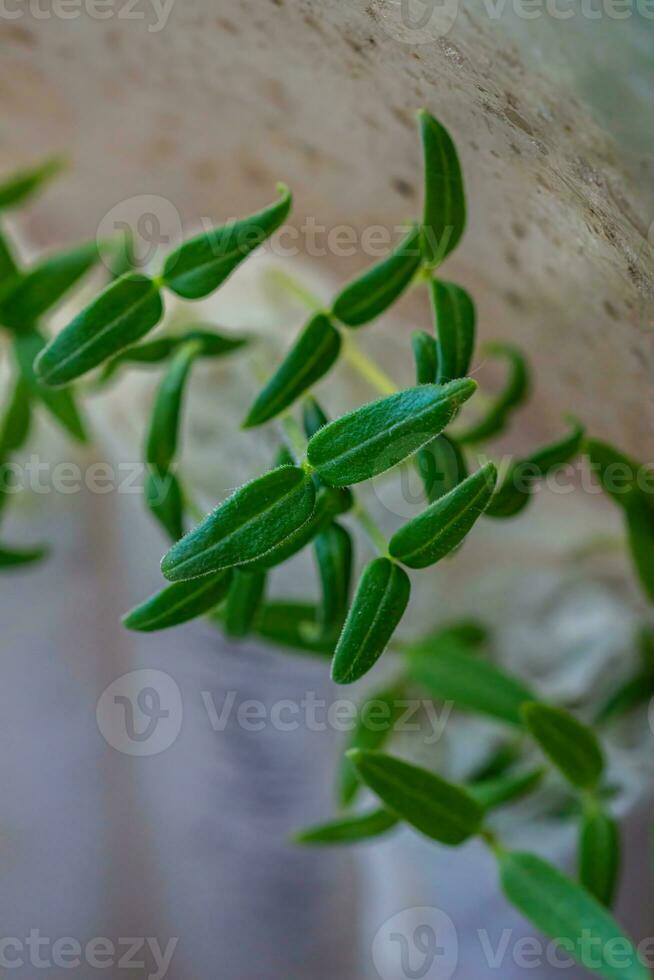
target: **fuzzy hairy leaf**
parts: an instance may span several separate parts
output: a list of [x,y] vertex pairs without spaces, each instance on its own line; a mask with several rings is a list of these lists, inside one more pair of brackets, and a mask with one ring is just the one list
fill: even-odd
[[159,631],[177,626],[207,613],[222,601],[227,593],[230,581],[230,571],[168,586],[133,609],[123,617],[123,624],[130,630],[145,632]]
[[425,261],[431,265],[438,265],[455,249],[463,234],[466,222],[466,207],[463,178],[456,148],[447,130],[428,112],[423,110],[418,114],[423,146],[425,191],[421,245]]
[[509,376],[504,389],[494,400],[485,417],[468,429],[458,433],[456,437],[460,444],[471,444],[491,439],[505,430],[512,414],[516,410],[528,399],[530,388],[530,376],[526,360],[519,350],[509,344],[496,342],[485,345],[484,353],[491,357],[497,357],[507,360],[509,364]]
[[415,224],[392,253],[344,288],[334,301],[332,309],[333,315],[341,322],[350,327],[357,327],[367,323],[384,313],[400,296],[409,285],[421,261],[420,242],[420,228]]
[[[648,980],[650,973],[640,961],[637,952],[613,917],[593,896],[540,857],[528,853],[502,852],[499,859],[502,888],[509,901],[533,924],[542,932],[559,943],[564,953],[606,980]],[[620,951],[617,956],[616,943]]]
[[442,433],[417,452],[416,461],[417,468],[422,480],[429,503],[433,503],[451,491],[468,477],[469,473],[463,453],[455,440]]
[[592,729],[580,722],[565,710],[538,703],[530,703],[523,706],[522,712],[525,724],[544,752],[570,782],[575,786],[582,789],[593,789],[597,787],[604,769],[604,758],[602,749]]
[[620,842],[619,827],[616,821],[596,804],[584,813],[582,820],[579,849],[579,879],[581,884],[600,902],[609,909],[612,905],[618,881],[620,862]]
[[333,489],[320,487],[317,491],[314,509],[309,519],[288,537],[261,557],[247,564],[248,570],[268,570],[285,562],[302,550],[315,539],[317,535],[327,528],[336,514],[341,513],[343,505],[341,492]]
[[161,568],[165,577],[172,581],[189,579],[260,558],[291,535],[309,519],[314,509],[315,491],[312,481],[300,467],[282,466],[261,476],[238,489],[174,546],[162,559]]
[[364,569],[335,650],[331,674],[334,681],[340,684],[348,684],[357,680],[369,671],[382,654],[405,611],[410,597],[410,581],[402,568],[386,558],[381,557],[373,560]]
[[12,339],[15,357],[21,375],[33,398],[41,402],[49,412],[75,440],[84,443],[88,441],[86,429],[71,390],[53,390],[41,384],[34,371],[34,361],[46,347],[46,339],[35,326],[28,326],[14,333]]
[[420,385],[368,404],[327,424],[310,439],[308,446],[308,460],[325,482],[334,486],[344,486],[366,480],[394,466],[429,442],[444,429],[459,408],[476,390],[475,381],[462,379],[443,386],[431,385]]
[[[403,685],[398,683],[372,694],[360,707],[356,726],[348,742],[348,749],[380,750],[391,736],[396,722],[408,706]],[[346,751],[339,766],[337,783],[339,804],[343,807],[349,806],[354,800],[361,786],[357,772]]]
[[434,279],[431,283],[431,298],[435,321],[438,350],[438,369],[437,382],[442,383],[464,377],[468,373],[474,350],[476,331],[476,313],[474,303],[465,289],[452,283]]
[[176,456],[183,396],[190,369],[200,349],[193,341],[182,346],[175,354],[157,390],[146,439],[145,461],[161,473],[166,473]]
[[458,846],[473,836],[480,830],[483,817],[483,810],[471,795],[463,788],[448,782],[431,772],[382,753],[353,749],[348,754],[363,782],[376,793],[389,811],[427,836],[449,846]]
[[333,641],[324,637],[318,628],[318,611],[314,605],[298,602],[279,601],[265,604],[259,613],[255,626],[256,632],[269,642],[282,647],[291,652],[299,651],[323,657],[332,655]]
[[327,373],[338,357],[341,346],[341,336],[325,314],[318,314],[312,317],[280,366],[257,397],[243,424],[244,428],[258,426],[278,415]]
[[416,369],[416,384],[431,384],[437,382],[438,370],[438,349],[435,337],[425,331],[417,331],[412,334],[411,340]]
[[61,171],[63,164],[61,158],[51,158],[36,166],[23,169],[12,174],[0,183],[0,210],[11,208],[23,204],[47,182]]
[[396,827],[399,819],[381,807],[373,811],[342,818],[309,829],[294,835],[294,842],[301,845],[327,845],[356,843],[378,837]]
[[412,568],[423,568],[438,562],[461,543],[483,512],[491,498],[498,473],[493,463],[488,463],[448,493],[433,503],[422,513],[411,520],[392,536],[389,546],[391,556]]
[[408,666],[411,677],[429,692],[432,697],[445,701],[452,701],[457,708],[485,715],[522,729],[524,723],[521,713],[524,703],[534,702],[534,694],[527,686],[489,661],[468,653],[456,645],[444,645],[438,653],[429,648],[418,644],[409,649]]
[[288,216],[292,201],[289,189],[281,183],[277,188],[281,199],[268,207],[246,218],[229,222],[225,225],[199,235],[184,243],[169,255],[164,264],[162,278],[165,285],[182,298],[194,300],[208,295],[220,286],[239,265],[245,259],[281,226]]
[[36,563],[44,559],[48,556],[49,550],[46,546],[38,546],[26,549],[22,549],[10,548],[6,546],[0,546],[0,569],[7,568],[13,569],[19,567]]
[[173,542],[177,541],[184,535],[184,500],[182,488],[176,475],[171,472],[159,472],[156,468],[149,471],[146,475],[144,487],[144,497],[147,508],[167,533]]
[[66,328],[53,339],[38,357],[35,367],[38,376],[44,384],[55,387],[66,384],[91,370],[126,347],[131,346],[156,325],[163,315],[163,304],[159,290],[154,281],[143,275],[134,273],[126,275],[110,284],[95,300],[71,321]]
[[545,773],[544,768],[540,768],[516,775],[505,775],[473,783],[466,786],[468,792],[473,796],[486,812],[519,801],[537,789],[540,785]]
[[322,589],[322,602],[320,608],[320,626],[325,635],[333,635],[341,629],[350,601],[353,554],[352,538],[346,528],[335,522],[333,522],[315,538],[314,548]]
[[238,638],[248,635],[252,629],[263,600],[266,582],[266,572],[253,572],[238,568],[234,571],[227,598],[223,620],[226,634],[231,637]]
[[71,250],[56,254],[41,261],[36,265],[22,273],[12,289],[7,293],[3,293],[0,303],[0,320],[6,325],[15,329],[21,329],[24,325],[32,323],[56,305],[84,274],[90,270],[99,260],[99,251],[95,241]]

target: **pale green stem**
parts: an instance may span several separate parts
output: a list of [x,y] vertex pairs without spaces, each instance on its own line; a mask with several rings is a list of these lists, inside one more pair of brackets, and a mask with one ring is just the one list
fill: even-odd
[[393,380],[363,352],[359,348],[349,335],[345,335],[343,339],[342,354],[344,359],[357,373],[383,396],[387,396],[395,394],[400,390]]
[[357,499],[351,513],[354,518],[357,519],[359,523],[368,536],[374,546],[381,556],[388,556],[388,544],[384,535],[366,507],[361,501]]

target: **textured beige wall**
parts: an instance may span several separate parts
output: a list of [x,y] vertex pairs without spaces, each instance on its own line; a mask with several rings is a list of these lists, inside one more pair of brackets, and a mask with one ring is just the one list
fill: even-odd
[[[531,424],[549,434],[560,428],[559,411],[572,407],[601,433],[646,456],[651,453],[654,263],[648,236],[654,218],[650,120],[651,70],[646,54],[654,25],[586,20],[525,22],[510,14],[493,21],[483,3],[439,3],[424,29],[405,29],[391,0],[328,0],[174,1],[168,20],[145,0],[131,11],[117,0],[110,18],[43,16],[0,17],[0,91],[4,112],[0,133],[0,167],[5,168],[60,149],[72,159],[72,176],[52,189],[21,223],[29,236],[42,242],[94,235],[105,214],[121,201],[146,193],[164,196],[187,228],[203,217],[215,220],[257,208],[271,199],[276,179],[288,181],[296,195],[294,219],[300,226],[308,215],[330,227],[346,221],[359,229],[382,222],[391,227],[420,208],[420,160],[413,110],[423,104],[450,126],[460,148],[469,187],[471,218],[464,244],[445,271],[471,288],[480,306],[482,336],[512,336],[528,350],[539,370],[539,386]],[[413,296],[398,310],[407,329],[428,324],[427,304]],[[363,259],[327,256],[337,275],[350,276]],[[384,327],[375,336],[383,357]]]

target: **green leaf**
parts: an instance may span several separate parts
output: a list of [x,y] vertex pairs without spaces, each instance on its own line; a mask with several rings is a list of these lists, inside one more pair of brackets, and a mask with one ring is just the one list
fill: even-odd
[[521,352],[510,344],[496,342],[484,346],[484,353],[489,356],[502,358],[509,362],[509,376],[504,390],[496,397],[485,417],[472,427],[457,434],[456,438],[460,444],[472,444],[490,439],[504,431],[508,424],[511,414],[527,400],[530,388],[530,378],[527,363]]
[[473,783],[468,785],[467,790],[477,801],[486,812],[511,803],[517,802],[540,787],[545,771],[542,767],[517,775],[502,776]]
[[454,439],[442,433],[419,451],[416,457],[417,468],[423,482],[428,501],[433,503],[452,490],[468,477],[468,469],[462,451]]
[[175,543],[184,535],[184,501],[183,492],[178,478],[171,472],[161,473],[155,469],[147,473],[144,486],[144,498],[148,509]]
[[193,341],[182,346],[175,354],[157,390],[146,441],[146,461],[151,467],[155,467],[163,474],[168,470],[176,455],[184,390],[191,366],[198,353],[198,347]]
[[642,495],[633,495],[625,511],[625,516],[630,553],[635,570],[644,591],[649,599],[654,600],[654,510],[648,500]]
[[611,908],[618,881],[620,862],[620,838],[618,823],[594,802],[584,813],[581,826],[579,856],[579,881],[600,903]]
[[[348,748],[355,749],[378,750],[386,743],[392,734],[396,721],[407,708],[407,701],[403,700],[404,690],[401,683],[396,683],[392,687],[384,689],[370,696],[360,707],[356,726],[349,740]],[[340,806],[347,807],[353,802],[361,786],[357,772],[346,752],[343,756],[338,771],[338,795]]]
[[107,381],[120,367],[128,365],[144,365],[157,364],[164,361],[182,346],[190,342],[195,342],[198,346],[197,358],[210,358],[226,356],[241,348],[249,342],[246,337],[232,337],[213,331],[192,328],[184,333],[162,337],[128,348],[113,358],[104,367],[100,381]]
[[55,306],[85,273],[91,269],[99,260],[99,254],[96,242],[92,242],[68,251],[57,254],[43,260],[20,275],[14,286],[8,293],[3,295],[0,305],[0,320],[6,325],[16,330],[33,322]]
[[239,638],[248,635],[252,629],[262,602],[266,583],[266,572],[253,572],[237,568],[234,572],[227,598],[224,616],[225,631],[230,637]]
[[464,289],[452,283],[434,279],[431,283],[431,300],[434,313],[438,347],[438,375],[436,380],[441,383],[464,377],[468,373],[474,350],[476,330],[476,313],[472,299]]
[[332,667],[332,679],[339,684],[352,683],[367,673],[381,656],[404,613],[410,597],[410,582],[404,570],[387,558],[378,558],[371,561],[364,570],[335,651]]
[[269,207],[244,219],[232,221],[225,225],[202,234],[184,243],[168,256],[164,264],[162,278],[164,284],[181,297],[194,300],[208,295],[220,286],[237,267],[245,259],[281,226],[288,216],[292,201],[289,189],[281,183],[278,187],[281,199]]
[[461,619],[446,624],[423,637],[416,643],[406,647],[409,652],[414,650],[422,654],[437,655],[442,652],[461,651],[474,653],[476,649],[485,645],[489,638],[489,633],[485,626],[473,619]]
[[243,425],[244,428],[258,426],[276,416],[285,409],[326,374],[338,357],[341,346],[341,338],[338,331],[324,314],[316,314],[308,323],[280,366],[257,397]]
[[49,550],[46,546],[39,546],[29,549],[17,549],[0,546],[0,569],[5,568],[14,568],[26,565],[30,565],[40,561],[48,556]]
[[534,702],[534,694],[527,686],[489,661],[470,654],[455,645],[444,645],[439,652],[433,652],[432,648],[418,644],[409,648],[407,664],[411,677],[434,697],[440,700],[454,702],[455,707],[488,716],[517,727],[524,727],[521,710],[525,703]]
[[290,466],[282,466],[263,475],[238,489],[164,555],[161,565],[164,576],[173,581],[193,578],[261,557],[296,531],[309,519],[314,509],[315,493],[313,482],[301,468]]
[[436,383],[438,371],[438,351],[436,339],[430,334],[425,331],[415,331],[412,335],[411,340],[416,370],[416,384],[431,384]]
[[297,602],[272,602],[263,606],[257,618],[255,628],[257,633],[269,642],[285,648],[289,651],[299,651],[321,656],[331,656],[333,649],[333,641],[322,636],[318,627],[318,611],[314,605]]
[[431,265],[438,265],[452,252],[461,239],[466,223],[466,206],[462,172],[455,145],[446,129],[423,109],[419,114],[424,157],[425,187],[423,222],[421,245],[425,261]]
[[43,163],[31,168],[26,168],[12,174],[0,184],[0,210],[11,208],[22,204],[35,193],[48,181],[62,170],[63,164],[61,158],[51,158]]
[[468,785],[469,790],[475,784],[480,784],[487,781],[492,782],[505,775],[508,771],[521,757],[520,741],[505,742],[491,750],[487,756],[470,778]]
[[630,711],[647,702],[654,696],[654,677],[650,671],[641,671],[626,681],[610,694],[598,711],[595,717],[595,724],[607,724],[620,718]]
[[642,492],[638,485],[638,475],[643,468],[641,463],[628,456],[606,443],[595,439],[586,439],[585,448],[592,470],[598,477],[601,486],[605,493],[621,507],[626,508],[634,497],[640,496]]
[[264,555],[245,565],[250,570],[268,570],[285,562],[303,549],[328,527],[335,515],[341,512],[342,506],[340,492],[329,488],[320,488],[317,493],[314,509],[309,519],[299,528]]
[[428,443],[448,424],[459,408],[476,390],[475,382],[465,378],[443,386],[423,385],[408,389],[366,405],[327,424],[310,439],[308,446],[308,460],[323,480],[330,485],[343,486],[364,481],[394,466]]
[[320,627],[325,635],[333,635],[341,629],[349,605],[352,574],[353,546],[350,533],[341,525],[333,522],[315,538],[314,547],[322,589],[322,603],[320,609]]
[[303,408],[303,425],[306,436],[309,439],[319,431],[329,421],[327,416],[315,398],[311,396],[307,396],[304,401]]
[[426,836],[450,846],[460,845],[480,831],[484,811],[469,793],[463,788],[448,782],[431,772],[382,753],[356,750],[350,750],[349,755],[363,782],[378,795],[388,810],[399,818],[406,821]]
[[19,376],[15,382],[12,394],[0,428],[0,460],[4,460],[8,455],[17,450],[28,440],[31,423],[31,412],[30,389],[23,377]]
[[498,473],[493,463],[488,463],[483,467],[402,527],[391,539],[389,549],[391,556],[412,568],[423,568],[438,562],[461,543],[483,512],[491,498]]
[[357,843],[363,840],[379,837],[397,826],[399,820],[382,807],[373,811],[341,818],[325,824],[311,828],[295,835],[294,842],[301,845],[327,845]]
[[420,228],[414,224],[398,246],[392,253],[344,288],[334,301],[332,309],[333,315],[341,322],[350,327],[357,327],[367,323],[384,313],[400,296],[411,282],[421,260],[420,244]]
[[91,370],[126,347],[132,345],[156,325],[163,315],[163,303],[156,283],[148,277],[135,273],[126,275],[112,283],[61,332],[48,345],[38,358],[35,368],[41,381],[50,386],[64,385]]
[[0,230],[0,299],[9,293],[20,276],[19,268],[16,262],[11,248],[4,232]]
[[648,980],[650,973],[642,964],[635,949],[612,916],[592,895],[539,857],[527,853],[501,852],[499,857],[502,888],[509,901],[536,927],[559,944],[563,950],[583,966],[607,980]]
[[13,334],[12,340],[16,361],[21,375],[33,398],[38,399],[71,436],[78,441],[84,443],[88,441],[86,430],[72,393],[68,390],[56,391],[43,386],[34,372],[34,361],[46,347],[46,339],[35,326],[29,326]]
[[207,613],[222,601],[227,593],[231,576],[231,572],[222,572],[216,575],[212,575],[186,582],[182,582],[166,587],[126,614],[123,618],[123,624],[130,630],[145,632],[159,631],[177,626]]
[[522,714],[529,731],[539,744],[543,751],[573,785],[582,789],[593,789],[597,787],[604,769],[604,759],[601,747],[592,729],[580,722],[565,710],[535,703],[523,705]]

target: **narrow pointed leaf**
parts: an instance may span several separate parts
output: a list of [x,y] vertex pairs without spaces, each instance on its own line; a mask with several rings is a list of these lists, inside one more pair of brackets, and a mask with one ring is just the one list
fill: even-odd
[[350,601],[353,551],[352,540],[349,533],[342,525],[332,522],[315,540],[314,547],[322,589],[322,601],[320,609],[320,624],[324,633],[332,636],[341,629]]
[[410,582],[404,570],[387,558],[377,558],[370,562],[364,570],[337,645],[332,666],[332,679],[339,684],[352,683],[367,673],[381,656],[406,609],[410,595]]
[[504,431],[508,424],[511,416],[528,398],[530,387],[530,377],[526,360],[518,349],[509,344],[496,342],[485,346],[484,351],[486,355],[507,360],[509,364],[509,376],[504,389],[494,400],[485,417],[468,429],[458,433],[456,437],[459,443],[472,444],[490,439]]
[[438,265],[453,251],[461,239],[466,223],[466,207],[463,178],[456,148],[447,130],[429,113],[423,110],[418,114],[423,145],[425,192],[421,246],[425,260],[431,265]]
[[342,503],[339,491],[329,488],[320,488],[317,492],[314,510],[308,520],[294,532],[264,555],[246,565],[248,570],[268,570],[281,564],[300,552],[328,527],[335,515],[342,512]]
[[184,391],[191,366],[198,353],[198,347],[193,341],[182,346],[174,356],[167,371],[159,385],[156,395],[146,440],[146,462],[160,472],[165,474],[176,456]]
[[303,410],[303,425],[306,436],[309,439],[319,431],[322,427],[328,423],[328,417],[314,397],[310,396],[304,399]]
[[421,261],[420,242],[420,228],[414,225],[393,252],[347,286],[337,297],[333,305],[332,312],[339,321],[350,327],[357,327],[367,323],[384,313],[400,296],[410,283]]
[[35,366],[41,382],[51,386],[63,385],[88,372],[124,348],[134,344],[158,323],[163,314],[163,304],[157,285],[148,277],[136,273],[126,275],[111,284],[59,334],[49,344],[39,357]]
[[266,572],[251,572],[244,569],[235,569],[227,597],[223,621],[226,633],[230,636],[235,638],[247,636],[252,629],[262,602],[266,583]]
[[486,781],[490,782],[506,775],[508,771],[521,757],[521,751],[520,742],[516,740],[511,742],[505,742],[493,749],[472,775],[468,784],[469,789]]
[[593,789],[597,787],[604,769],[604,758],[602,749],[592,729],[580,722],[567,711],[541,704],[531,703],[523,706],[522,711],[524,720],[531,734],[539,744],[542,750],[573,785],[582,789]]
[[192,341],[198,344],[198,358],[214,358],[228,355],[246,345],[249,341],[244,337],[231,337],[211,330],[193,329],[184,333],[162,337],[130,347],[109,361],[104,367],[101,380],[106,382],[121,366],[158,364],[164,361],[183,345]]
[[630,553],[635,570],[645,593],[650,600],[654,600],[654,509],[645,496],[640,494],[633,496],[625,511],[628,540]]
[[[386,688],[371,695],[359,708],[357,724],[348,742],[348,749],[380,750],[392,735],[396,721],[409,706],[402,683],[396,683],[391,688]],[[341,806],[346,807],[352,804],[361,786],[358,774],[346,751],[338,769],[338,798]]]
[[433,503],[448,493],[465,480],[469,474],[465,459],[461,450],[456,441],[443,433],[419,450],[416,459],[417,468],[422,480],[429,503]]
[[14,287],[20,276],[20,272],[8,240],[4,231],[0,230],[0,304],[3,297],[8,294]]
[[601,706],[595,717],[595,724],[606,724],[619,719],[629,712],[642,705],[654,697],[654,675],[648,671],[641,671],[613,691]]
[[648,980],[650,973],[640,961],[636,950],[610,913],[588,892],[538,856],[526,853],[502,852],[499,857],[502,888],[509,901],[534,925],[543,933],[561,944],[563,953],[606,980]]
[[587,439],[585,447],[593,472],[597,475],[603,491],[615,501],[621,507],[626,508],[631,502],[632,498],[637,497],[642,493],[638,486],[638,475],[642,469],[642,464],[632,458],[627,456],[606,443],[595,439]]
[[5,459],[8,455],[17,450],[25,443],[29,435],[31,420],[30,388],[24,379],[20,375],[15,382],[12,394],[0,428],[0,459]]
[[22,274],[12,290],[2,296],[0,303],[0,320],[8,326],[18,329],[36,320],[56,305],[84,274],[90,270],[99,260],[99,253],[96,241],[68,251],[57,254],[43,260]]
[[463,788],[448,782],[431,772],[382,753],[361,751],[356,749],[348,753],[363,782],[376,793],[389,811],[427,836],[449,846],[460,845],[479,831],[483,817],[483,810],[470,794]]
[[234,221],[193,238],[180,246],[165,260],[162,276],[164,284],[178,295],[188,299],[198,299],[208,295],[221,285],[243,260],[257,248],[281,226],[288,216],[292,201],[290,191],[283,185],[279,185],[280,200],[267,208],[246,218]]
[[498,473],[493,463],[488,463],[444,496],[433,503],[421,514],[407,523],[391,538],[389,549],[391,556],[412,568],[423,568],[438,562],[461,543],[490,501]]
[[189,621],[207,613],[224,599],[229,588],[230,572],[221,573],[168,586],[129,612],[123,619],[124,626],[132,631],[153,632],[171,628]]
[[533,692],[524,684],[489,661],[465,652],[456,646],[444,647],[437,654],[419,644],[410,648],[407,662],[410,676],[429,692],[431,696],[440,700],[453,702],[455,707],[491,717],[508,724],[522,728],[524,724],[521,710],[524,705],[535,700]]
[[169,536],[174,543],[184,535],[184,503],[183,492],[178,478],[171,472],[160,472],[153,468],[146,476],[144,488],[144,496],[147,507]]
[[464,652],[475,653],[489,641],[489,632],[481,623],[474,619],[460,619],[444,625],[405,648],[409,653],[414,652],[421,654],[435,656],[439,655],[443,652]]
[[25,549],[20,549],[10,548],[6,546],[0,546],[0,569],[5,568],[14,568],[33,564],[43,560],[49,555],[49,549],[47,546],[41,546]]
[[327,845],[356,843],[381,836],[397,826],[399,819],[383,808],[379,808],[374,811],[341,818],[319,826],[314,827],[294,835],[294,842],[303,845]]
[[164,556],[161,565],[164,576],[173,581],[189,579],[261,557],[296,531],[309,519],[314,509],[315,493],[313,482],[301,468],[289,466],[283,466],[269,472],[238,489],[180,541]]
[[53,390],[41,384],[35,373],[34,361],[46,347],[46,340],[35,326],[29,326],[13,334],[13,347],[19,370],[34,399],[38,399],[73,438],[83,443],[88,439],[86,429],[71,390]]
[[620,862],[620,845],[619,826],[611,816],[596,805],[583,814],[579,850],[579,879],[581,884],[600,902],[608,908],[612,906],[618,881]]
[[416,369],[416,378],[417,384],[431,384],[436,383],[438,374],[438,347],[434,336],[424,331],[417,331],[412,334],[412,347]]
[[291,652],[299,651],[323,657],[331,656],[333,649],[333,641],[324,637],[318,628],[318,612],[315,606],[306,603],[294,602],[272,602],[264,605],[257,618],[255,628],[257,633],[269,642],[282,647]]
[[341,338],[339,332],[325,315],[317,314],[309,322],[275,373],[257,397],[244,423],[244,427],[252,427],[260,425],[279,414],[326,374],[338,357],[341,345]]
[[518,775],[508,775],[482,781],[468,785],[467,790],[473,796],[486,812],[518,801],[535,791],[541,784],[545,773],[545,769],[540,768]]
[[403,391],[364,406],[326,425],[311,438],[308,447],[308,460],[325,482],[335,486],[344,486],[366,480],[394,466],[429,442],[444,429],[459,408],[476,390],[475,381],[464,379],[443,386],[423,385]]
[[47,182],[60,172],[63,165],[60,158],[52,158],[32,168],[26,168],[16,172],[3,180],[0,184],[0,211],[23,204]]
[[474,350],[476,331],[476,314],[474,304],[468,293],[461,287],[449,282],[435,280],[431,281],[431,297],[435,320],[438,348],[438,371],[437,382],[442,383],[464,377],[468,373]]

